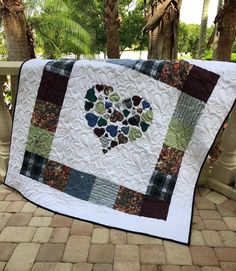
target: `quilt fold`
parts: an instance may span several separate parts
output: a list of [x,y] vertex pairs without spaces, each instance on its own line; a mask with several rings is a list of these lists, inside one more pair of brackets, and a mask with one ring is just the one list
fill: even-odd
[[192,60],[165,61],[143,60],[114,60],[31,60],[24,63],[21,69],[13,125],[9,164],[5,184],[19,191],[24,197],[43,207],[62,214],[112,227],[145,234],[186,244],[189,244],[193,207],[193,201],[196,184],[203,164],[218,132],[233,106],[236,98],[236,64],[223,62]]

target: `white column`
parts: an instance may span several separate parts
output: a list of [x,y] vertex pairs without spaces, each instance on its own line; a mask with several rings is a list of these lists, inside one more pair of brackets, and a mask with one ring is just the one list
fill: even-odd
[[209,177],[208,182],[209,187],[235,200],[236,200],[236,191],[235,187],[236,175],[236,104],[231,113],[230,118],[228,122],[227,128],[225,130],[223,134],[222,141],[222,154],[216,162]]
[[2,75],[0,75],[0,182],[2,182],[5,176],[9,157],[9,153],[10,137],[11,133],[12,121],[10,114],[4,102],[3,93],[3,85],[6,80],[6,76]]
[[236,106],[234,106],[226,129],[225,130],[222,139],[222,153],[221,155],[214,166],[212,170],[211,177],[212,178],[216,179],[228,185],[234,183],[235,179],[236,171]]

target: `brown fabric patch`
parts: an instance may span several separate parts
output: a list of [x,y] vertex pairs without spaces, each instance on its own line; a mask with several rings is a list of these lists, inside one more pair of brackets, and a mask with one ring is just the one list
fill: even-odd
[[34,110],[31,122],[34,126],[44,129],[49,130],[47,131],[55,132],[56,130],[60,112],[61,108],[62,107],[55,104],[49,103],[49,102],[37,99],[36,101]]
[[169,62],[167,62],[163,65],[161,74],[160,75],[160,81],[169,85],[173,87],[175,87],[181,90],[186,79],[193,65],[183,60],[179,60],[181,61]]
[[151,197],[146,195],[143,200],[143,201],[139,215],[141,216],[159,219],[165,220],[167,219],[168,211],[170,203],[169,201],[165,201],[157,199]]
[[49,72],[44,69],[41,81],[38,92],[38,94],[37,98],[42,100],[56,104],[60,106],[64,103],[63,102],[66,91],[69,78],[65,76],[62,76],[53,72]]
[[208,100],[220,76],[219,75],[207,70],[194,65],[193,66],[183,86],[182,91],[196,98],[205,102],[205,104]]
[[46,165],[46,167],[44,173],[43,182],[51,187],[52,187],[63,192],[68,182],[70,171],[71,169],[68,167],[64,165],[54,161],[49,160]]
[[173,176],[177,176],[179,171],[182,160],[184,153],[185,152],[176,149],[172,147],[169,147],[165,145],[163,145],[163,147],[161,151],[160,156],[156,165],[155,169],[164,174],[168,174]]
[[122,186],[121,185],[113,208],[114,209],[131,214],[135,214],[138,215],[140,211],[141,205],[143,200],[144,194],[137,192]]

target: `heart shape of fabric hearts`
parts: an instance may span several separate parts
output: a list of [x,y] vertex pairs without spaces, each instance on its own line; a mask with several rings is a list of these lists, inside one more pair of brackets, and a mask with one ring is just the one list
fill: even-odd
[[88,124],[93,130],[93,131],[100,141],[103,149],[102,150],[105,155],[111,148],[117,147],[120,144],[124,144],[130,141],[134,141],[142,137],[143,133],[147,131],[153,119],[153,112],[150,104],[147,100],[136,95],[130,98],[122,100],[118,93],[115,92],[111,86],[97,84],[86,91],[85,102],[84,108],[87,112],[85,116]]

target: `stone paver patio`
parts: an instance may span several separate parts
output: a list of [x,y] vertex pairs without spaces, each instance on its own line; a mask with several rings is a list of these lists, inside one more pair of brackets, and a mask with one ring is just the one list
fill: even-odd
[[158,239],[108,228],[62,216],[45,210],[28,202],[18,193],[0,184],[0,271],[25,271],[29,270],[36,271],[236,271],[236,202],[208,189],[199,189],[196,195],[191,243],[189,247]]

